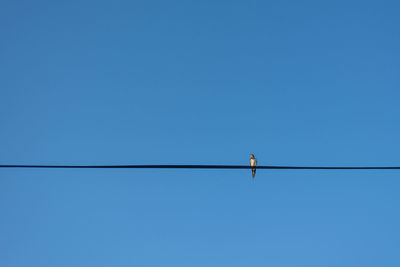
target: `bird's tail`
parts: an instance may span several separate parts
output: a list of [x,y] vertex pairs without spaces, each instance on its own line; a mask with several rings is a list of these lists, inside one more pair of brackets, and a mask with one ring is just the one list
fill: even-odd
[[254,179],[255,178],[256,170],[254,167],[252,170],[252,178]]

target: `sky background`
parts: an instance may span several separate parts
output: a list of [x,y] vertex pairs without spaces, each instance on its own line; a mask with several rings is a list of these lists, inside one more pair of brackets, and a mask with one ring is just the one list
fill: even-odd
[[[0,164],[248,164],[249,154],[254,153],[260,165],[363,166],[399,166],[400,106],[400,21],[398,1],[93,1],[20,1],[2,0],[0,4]],[[399,171],[258,170],[253,185],[250,170],[20,169],[0,169],[0,267],[127,266],[306,266],[400,266],[400,186]]]

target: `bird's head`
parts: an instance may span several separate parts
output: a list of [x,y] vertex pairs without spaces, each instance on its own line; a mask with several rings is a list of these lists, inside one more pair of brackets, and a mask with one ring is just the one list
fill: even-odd
[[254,154],[249,155],[252,157],[250,158],[254,158]]

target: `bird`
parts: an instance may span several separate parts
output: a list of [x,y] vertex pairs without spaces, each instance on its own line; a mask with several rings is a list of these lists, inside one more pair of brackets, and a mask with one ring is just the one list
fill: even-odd
[[[254,155],[255,154],[251,154],[250,157],[250,166],[252,167],[256,167],[257,165],[257,160]],[[252,177],[254,180],[256,172],[256,168],[252,168]]]

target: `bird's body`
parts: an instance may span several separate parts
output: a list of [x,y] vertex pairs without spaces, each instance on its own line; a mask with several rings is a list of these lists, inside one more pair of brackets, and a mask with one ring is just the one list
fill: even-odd
[[[252,167],[256,167],[257,165],[257,159],[253,156],[255,155],[251,154],[250,162],[250,166]],[[252,177],[254,180],[256,172],[256,168],[252,168]]]

